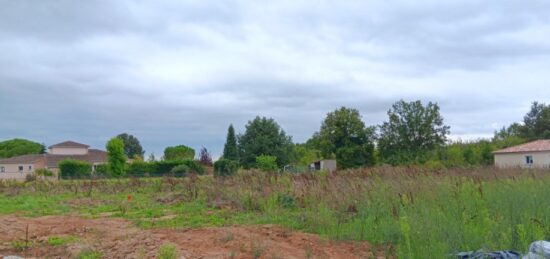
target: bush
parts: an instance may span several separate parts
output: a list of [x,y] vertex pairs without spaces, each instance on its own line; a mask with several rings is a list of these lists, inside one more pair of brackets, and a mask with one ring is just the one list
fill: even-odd
[[50,177],[54,176],[54,173],[48,169],[42,168],[34,171],[34,174],[38,177]]
[[88,178],[91,176],[92,168],[91,164],[83,161],[77,160],[67,159],[59,162],[60,177],[63,179],[73,179]]
[[174,259],[178,258],[178,253],[177,249],[174,245],[170,244],[164,244],[162,245],[161,245],[158,251],[157,258],[162,259]]
[[106,164],[99,164],[95,166],[94,176],[95,175],[101,177],[108,177],[108,169]]
[[145,176],[152,173],[154,170],[154,163],[152,163],[141,161],[134,161],[134,162],[128,165],[127,166],[127,175],[132,176],[137,176],[137,177],[141,176]]
[[192,160],[173,160],[169,161],[160,161],[152,163],[151,168],[152,174],[157,176],[161,176],[168,173],[172,172],[172,169],[180,165],[186,165],[188,168],[188,173],[195,173],[201,175],[205,173],[205,169],[199,162]]
[[200,162],[201,161],[191,160],[183,160],[182,163],[188,167],[190,173],[194,173],[199,175],[203,175],[205,172],[205,170],[203,166]]
[[175,176],[186,176],[190,169],[187,165],[183,164],[181,164],[171,169],[170,173],[174,175]]
[[214,163],[214,175],[217,176],[222,176],[222,177],[226,176],[230,176],[237,172],[239,168],[239,165],[237,161],[230,160],[228,159],[224,159],[222,158]]
[[256,157],[256,167],[261,170],[267,172],[273,172],[278,170],[277,162],[277,157],[273,156],[263,155]]

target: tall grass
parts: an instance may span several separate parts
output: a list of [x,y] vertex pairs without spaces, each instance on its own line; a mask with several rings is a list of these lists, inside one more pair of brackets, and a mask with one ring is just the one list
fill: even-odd
[[[230,178],[213,178],[208,176],[181,178],[129,179],[93,181],[63,181],[56,183],[0,183],[0,213],[25,212],[29,215],[62,213],[78,211],[83,214],[94,214],[106,212],[133,220],[142,227],[187,227],[218,226],[232,224],[277,224],[290,228],[319,234],[332,239],[365,241],[386,248],[388,253],[403,258],[437,258],[457,252],[482,249],[493,250],[511,249],[525,252],[532,241],[550,238],[550,171],[496,170],[491,168],[440,170],[436,171],[419,168],[396,168],[384,167],[351,171],[293,175],[281,175],[250,171],[243,171]],[[87,198],[87,203],[72,205],[70,200]],[[169,213],[176,216],[167,220],[161,218]],[[132,202],[124,199],[129,193],[133,196]],[[40,202],[50,205],[46,211]]]

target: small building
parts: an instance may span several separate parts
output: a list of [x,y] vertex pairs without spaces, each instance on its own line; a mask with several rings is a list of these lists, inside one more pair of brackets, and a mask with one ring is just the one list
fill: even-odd
[[48,148],[48,153],[42,154],[23,155],[4,159],[0,159],[0,179],[25,179],[29,174],[33,174],[36,169],[47,169],[57,174],[59,170],[58,165],[60,161],[67,159],[71,159],[83,161],[90,163],[94,171],[96,166],[107,162],[107,152],[95,149],[90,149],[88,145],[83,144],[71,141],[64,142],[53,145]]
[[538,140],[535,141],[507,148],[493,152],[494,156],[495,166],[499,168],[512,168],[516,167],[531,168],[550,168],[550,140]]
[[325,170],[331,172],[333,172],[337,170],[337,165],[336,160],[332,159],[325,159],[323,160],[315,161],[309,165],[309,170],[312,171],[318,171]]

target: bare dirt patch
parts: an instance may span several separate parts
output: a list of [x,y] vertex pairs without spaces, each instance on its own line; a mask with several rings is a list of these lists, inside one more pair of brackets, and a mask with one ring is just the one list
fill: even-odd
[[[7,255],[15,255],[39,258],[74,258],[84,249],[100,251],[104,258],[154,258],[160,246],[169,243],[176,246],[182,258],[346,258],[370,258],[377,255],[367,243],[343,242],[337,242],[325,240],[315,235],[295,232],[271,225],[253,226],[235,226],[216,228],[186,229],[159,229],[147,230],[139,229],[126,220],[113,218],[102,218],[92,219],[70,216],[50,216],[35,218],[26,218],[13,215],[0,216],[0,258]],[[71,236],[76,240],[68,244],[54,246],[48,243],[48,236]],[[17,249],[13,242],[21,243],[26,240],[27,225],[30,248],[23,250]]]

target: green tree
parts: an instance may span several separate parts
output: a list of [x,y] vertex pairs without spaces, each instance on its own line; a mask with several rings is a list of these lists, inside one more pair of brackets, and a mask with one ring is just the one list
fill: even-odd
[[60,177],[63,179],[76,179],[87,178],[91,176],[92,168],[91,164],[84,161],[70,159],[66,159],[59,162]]
[[325,158],[336,157],[338,167],[343,169],[364,166],[374,165],[375,161],[374,152],[374,128],[370,127],[366,127],[362,120],[358,110],[344,107],[342,107],[332,112],[328,113],[322,124],[319,132],[314,134],[313,138],[307,142],[316,146],[321,150],[321,155]]
[[204,147],[203,146],[199,153],[199,160],[202,165],[207,166],[213,166],[212,158],[210,154],[206,148]]
[[277,159],[278,158],[274,156],[263,155],[256,157],[256,168],[260,169],[261,171],[268,172],[275,172],[278,170],[278,166],[276,161]]
[[307,144],[296,144],[294,147],[294,153],[295,157],[294,162],[296,165],[303,166],[307,166],[313,162],[318,160],[322,158],[321,157],[320,151],[315,148],[310,146],[306,143]]
[[520,136],[525,139],[530,140],[542,139],[546,139],[550,138],[550,106],[543,103],[533,102],[531,109],[524,117],[524,125],[519,128]]
[[237,161],[239,160],[238,148],[237,143],[237,138],[236,138],[234,129],[233,125],[230,125],[228,129],[226,140],[226,142],[224,146],[223,154],[223,158],[226,159]]
[[380,137],[378,142],[381,159],[385,162],[393,165],[413,163],[425,163],[429,158],[429,153],[445,144],[450,127],[443,124],[443,118],[440,114],[440,109],[437,104],[430,102],[425,106],[420,101],[408,102],[401,100],[393,105],[388,112],[389,121],[383,123],[380,127]]
[[126,157],[124,149],[124,144],[123,140],[117,137],[114,137],[108,141],[106,147],[108,154],[108,171],[111,176],[120,177],[125,175],[125,165],[127,157]]
[[292,140],[280,127],[272,118],[258,117],[253,120],[248,122],[244,134],[238,137],[239,155],[241,164],[246,168],[254,167],[256,162],[256,157],[263,155],[274,156],[277,158],[277,165],[281,167],[287,164],[292,159],[293,145]]
[[45,153],[45,146],[42,144],[34,142],[29,140],[23,139],[13,139],[0,142],[0,158],[6,158],[23,155],[32,154],[41,154]]
[[164,153],[164,159],[167,160],[183,160],[194,159],[195,155],[195,150],[187,146],[183,145],[177,145],[179,146],[167,147],[165,148]]
[[142,147],[138,139],[132,135],[126,133],[122,133],[117,136],[119,138],[123,140],[125,153],[128,158],[134,158],[139,157],[143,158],[143,156],[145,152]]

